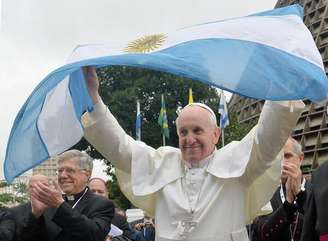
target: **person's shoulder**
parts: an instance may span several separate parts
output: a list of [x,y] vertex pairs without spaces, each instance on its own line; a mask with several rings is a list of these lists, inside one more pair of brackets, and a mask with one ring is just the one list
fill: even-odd
[[26,212],[31,210],[31,206],[30,202],[24,202],[26,203],[22,203],[16,206],[10,208],[11,212],[15,215],[20,215],[23,213],[21,212]]
[[162,146],[158,148],[157,151],[167,153],[175,153],[179,154],[181,153],[180,149],[172,146]]
[[154,159],[160,160],[164,160],[169,159],[170,161],[174,160],[178,160],[181,159],[181,150],[178,148],[170,146],[162,146],[158,148],[154,154]]
[[322,164],[315,170],[313,174],[317,176],[317,175],[328,176],[328,161],[326,161],[326,162]]

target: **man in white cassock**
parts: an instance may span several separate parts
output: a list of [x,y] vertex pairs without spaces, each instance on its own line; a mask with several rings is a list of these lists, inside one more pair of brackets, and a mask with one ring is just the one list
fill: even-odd
[[182,240],[197,241],[248,241],[245,224],[250,221],[269,200],[279,183],[281,159],[283,155],[278,155],[295,125],[304,106],[303,101],[266,102],[257,126],[252,129],[248,135],[238,142],[233,142],[217,151],[216,146],[220,136],[220,130],[217,126],[215,114],[208,106],[198,103],[190,104],[183,108],[176,122],[177,132],[179,139],[179,148],[166,146],[155,149],[127,135],[110,111],[103,103],[98,93],[99,84],[94,67],[87,67],[84,71],[89,92],[94,104],[94,110],[84,115],[82,120],[86,138],[100,153],[114,164],[121,189],[134,205],[145,210],[149,214],[155,216],[156,224],[156,241]]

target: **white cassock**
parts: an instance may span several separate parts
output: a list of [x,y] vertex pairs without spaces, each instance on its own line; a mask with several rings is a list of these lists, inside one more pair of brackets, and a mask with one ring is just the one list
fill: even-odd
[[270,199],[279,184],[280,170],[282,155],[278,155],[296,123],[304,105],[302,101],[282,102],[273,102],[267,101],[263,109],[258,125],[252,129],[248,135],[239,142],[233,142],[223,148],[216,150],[207,158],[201,161],[198,168],[189,168],[182,159],[181,151],[177,148],[167,146],[155,149],[140,141],[136,141],[125,133],[114,117],[102,102],[96,104],[93,112],[84,115],[82,121],[85,128],[85,137],[100,153],[114,164],[121,189],[134,205],[144,210],[149,214],[155,216],[156,224],[156,241],[182,240],[197,241],[248,241],[245,224],[251,220]]

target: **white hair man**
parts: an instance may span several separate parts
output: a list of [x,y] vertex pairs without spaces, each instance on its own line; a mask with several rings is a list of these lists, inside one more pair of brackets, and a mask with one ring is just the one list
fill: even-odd
[[104,240],[110,228],[110,223],[114,213],[114,206],[110,200],[103,198],[92,193],[87,186],[92,170],[92,159],[88,154],[75,150],[69,150],[58,156],[58,184],[54,181],[54,187],[42,181],[36,181],[30,184],[29,191],[31,198],[31,208],[23,226],[24,228],[21,234],[22,240],[26,240],[75,241],[95,241]]
[[254,240],[265,241],[275,240],[288,241],[299,241],[301,237],[303,222],[304,208],[308,186],[308,185],[302,175],[301,166],[304,156],[300,144],[294,139],[291,136],[287,141],[283,149],[284,155],[282,166],[281,183],[267,205],[267,208],[270,208],[271,213],[266,215],[260,216],[255,219],[252,225],[252,233]]

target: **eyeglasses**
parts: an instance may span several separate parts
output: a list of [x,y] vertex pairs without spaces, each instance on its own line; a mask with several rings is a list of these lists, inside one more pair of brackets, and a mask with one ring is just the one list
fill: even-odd
[[71,168],[67,167],[63,168],[65,167],[57,169],[56,174],[58,175],[62,175],[64,172],[65,171],[67,175],[73,175],[78,171],[82,169],[76,168]]

